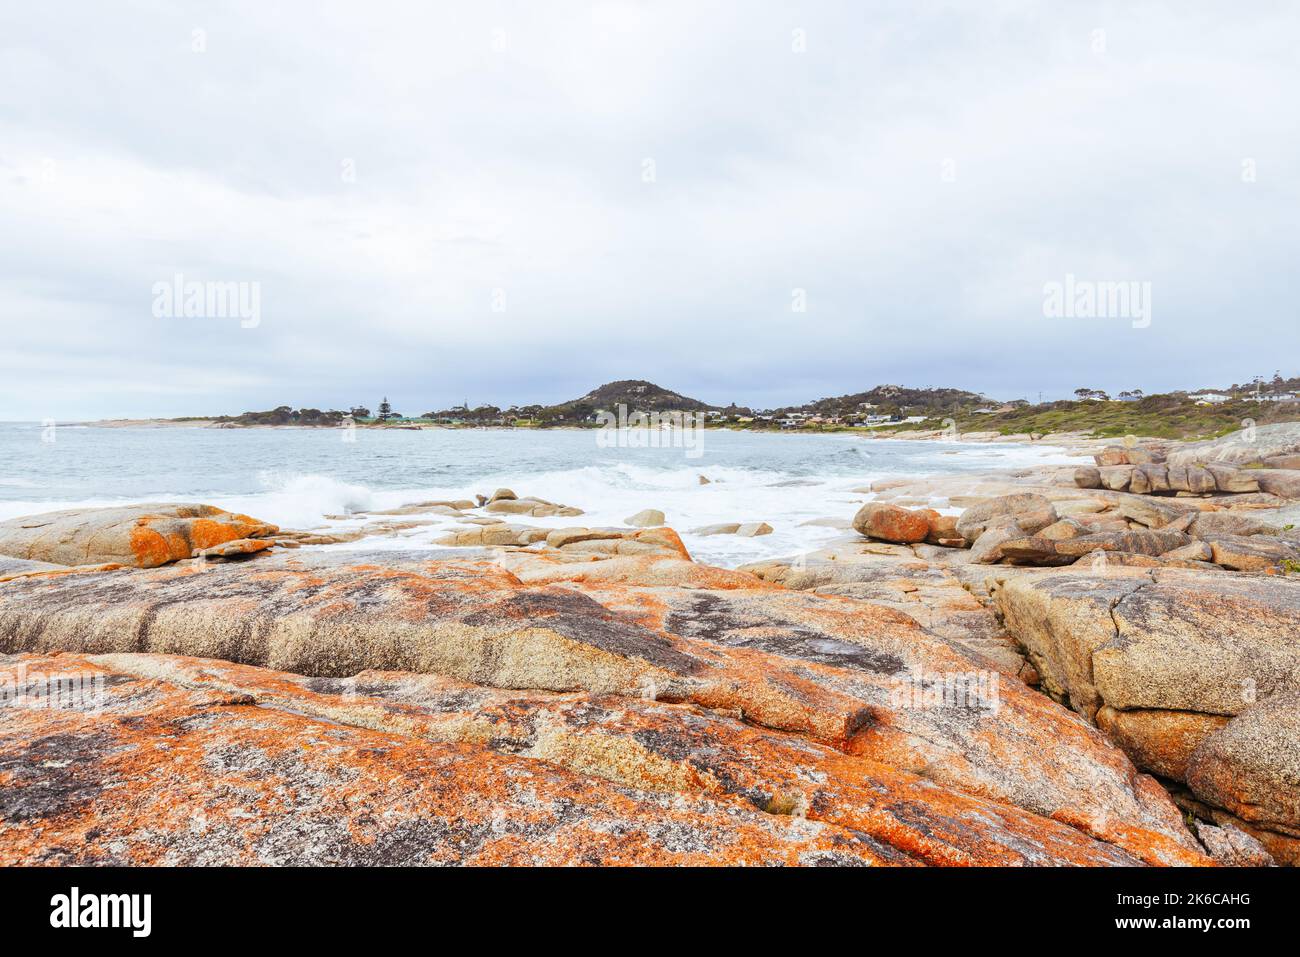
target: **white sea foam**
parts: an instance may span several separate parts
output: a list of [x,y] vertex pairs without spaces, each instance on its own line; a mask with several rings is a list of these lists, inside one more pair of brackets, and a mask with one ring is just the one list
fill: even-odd
[[325,517],[391,506],[377,503],[386,497],[363,485],[345,482],[325,475],[267,471],[258,476],[266,491],[243,495],[215,497],[209,503],[228,510],[245,513],[287,528],[317,528],[328,521]]
[[[803,523],[820,518],[847,519],[869,495],[857,490],[882,477],[1072,463],[1062,450],[1043,446],[881,442],[848,435],[821,436],[706,434],[704,461],[689,460],[671,451],[598,450],[587,433],[482,432],[365,433],[353,444],[339,442],[337,434],[308,430],[123,430],[82,431],[82,438],[34,452],[30,437],[10,438],[30,467],[0,482],[0,519],[59,509],[163,501],[204,502],[249,514],[287,528],[355,527],[367,520],[353,513],[389,509],[427,500],[470,499],[499,487],[584,509],[582,517],[517,520],[545,527],[623,525],[626,518],[645,508],[660,508],[699,560],[728,565],[816,549],[845,534],[842,530]],[[430,547],[454,520],[425,516],[432,524],[339,547],[392,548]],[[774,533],[756,538],[693,535],[690,530],[715,523],[765,521]],[[47,484],[42,470],[59,461],[68,465],[47,495],[40,494]],[[267,459],[287,464],[267,470]],[[87,491],[112,492],[92,498]]]

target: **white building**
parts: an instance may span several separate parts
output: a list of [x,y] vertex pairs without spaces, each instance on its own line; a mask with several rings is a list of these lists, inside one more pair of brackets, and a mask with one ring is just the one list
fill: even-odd
[[1293,402],[1300,401],[1300,393],[1290,392],[1276,392],[1274,393],[1257,393],[1250,396],[1253,401],[1260,402]]

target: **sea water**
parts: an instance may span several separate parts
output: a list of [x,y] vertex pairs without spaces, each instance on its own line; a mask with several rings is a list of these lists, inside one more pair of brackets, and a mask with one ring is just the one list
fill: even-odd
[[[862,491],[874,480],[890,477],[965,473],[1074,462],[1062,449],[1038,445],[876,440],[854,434],[758,433],[710,430],[695,437],[699,452],[662,442],[659,448],[597,442],[597,430],[458,429],[390,430],[157,428],[45,427],[38,423],[0,423],[0,520],[57,509],[143,502],[201,502],[243,512],[289,529],[350,528],[366,521],[356,512],[394,508],[431,499],[467,499],[502,488],[583,509],[582,517],[539,519],[503,515],[508,521],[547,527],[619,525],[642,508],[660,509],[698,560],[727,566],[815,549],[845,535],[842,529],[803,523],[822,518],[849,519],[870,495]],[[435,524],[331,548],[430,548],[455,520],[439,518]],[[690,530],[716,522],[768,522],[774,533],[754,538],[692,535]]]

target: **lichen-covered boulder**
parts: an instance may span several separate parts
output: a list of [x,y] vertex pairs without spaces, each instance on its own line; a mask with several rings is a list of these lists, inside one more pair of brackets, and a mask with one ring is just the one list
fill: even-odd
[[[777,734],[723,713],[652,699],[490,688],[437,675],[370,671],[344,679],[313,678],[207,659],[145,654],[20,659],[29,674],[53,668],[105,678],[99,714],[0,714],[0,778],[11,787],[0,801],[3,863],[328,863],[1075,865],[1132,865],[1141,858],[1061,822],[985,798],[939,787],[918,775],[795,736]],[[165,763],[151,756],[162,741],[183,734],[186,748]],[[18,671],[0,660],[0,680]]]
[[192,557],[196,552],[241,539],[269,538],[278,532],[278,527],[244,515],[203,504],[146,504],[127,506],[57,511],[0,522],[0,555],[71,566],[113,563],[149,568]]
[[930,532],[930,519],[925,511],[915,511],[887,504],[873,502],[862,506],[852,520],[854,529],[866,537],[896,543],[914,543],[924,541]]
[[[245,564],[220,564],[12,581],[0,588],[0,652],[181,654],[224,659],[324,678],[345,678],[369,669],[418,672],[497,691],[612,696],[620,708],[641,700],[706,711],[709,718],[739,721],[797,749],[812,743],[845,765],[846,780],[868,781],[866,761],[929,783],[937,811],[949,794],[986,801],[1063,824],[1149,863],[1196,863],[1206,860],[1167,795],[1096,731],[1049,699],[1002,674],[959,643],[928,632],[905,614],[864,601],[785,590],[743,572],[707,568],[672,553],[581,561],[522,552],[502,557],[517,573],[483,558],[431,559],[427,554],[310,552],[302,550]],[[956,676],[966,682],[964,695],[935,694]],[[636,740],[635,720],[614,717],[615,727]],[[986,826],[973,814],[969,825],[982,833]]]
[[1300,865],[1300,691],[1276,693],[1251,706],[1204,738],[1188,760],[1186,781],[1198,798],[1230,810],[1281,862]]
[[994,593],[1008,631],[1024,645],[1045,686],[1107,732],[1139,766],[1175,780],[1185,780],[1197,798],[1237,816],[1278,858],[1300,863],[1300,824],[1295,797],[1300,765],[1300,646],[1295,639],[1300,613],[1300,581],[1268,577],[1229,576],[1218,572],[1114,568],[1102,576],[1073,570],[1004,579]]

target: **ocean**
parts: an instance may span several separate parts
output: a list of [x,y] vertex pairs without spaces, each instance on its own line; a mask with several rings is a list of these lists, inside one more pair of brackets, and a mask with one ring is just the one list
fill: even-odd
[[[57,509],[143,502],[189,501],[212,504],[295,529],[351,527],[365,520],[355,512],[393,508],[425,500],[470,498],[503,487],[585,510],[581,518],[507,519],[544,527],[622,525],[625,518],[645,508],[661,509],[698,560],[725,566],[816,549],[845,534],[843,530],[804,523],[819,518],[849,519],[868,496],[856,491],[876,479],[899,475],[947,474],[1075,462],[1062,449],[1036,445],[874,440],[851,434],[783,434],[716,431],[697,433],[698,449],[676,447],[666,439],[659,447],[601,447],[595,430],[356,430],[347,442],[343,430],[309,429],[113,428],[62,425],[51,431],[37,423],[0,423],[0,520]],[[366,539],[329,548],[438,548],[430,541],[447,530],[441,523],[387,537]],[[692,535],[690,529],[714,523],[766,521],[775,532],[755,538]]]

